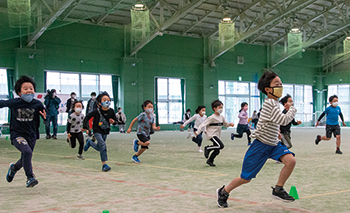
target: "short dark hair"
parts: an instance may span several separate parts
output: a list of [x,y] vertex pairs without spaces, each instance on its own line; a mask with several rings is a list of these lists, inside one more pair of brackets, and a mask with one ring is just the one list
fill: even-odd
[[199,105],[195,111],[197,114],[202,110],[200,109],[207,108],[203,105],[200,105],[200,107]]
[[34,81],[31,77],[27,76],[21,76],[16,82],[14,88],[17,95],[19,95],[20,91],[21,93],[21,88],[22,84],[27,82],[32,84],[35,92],[36,90],[36,85]]
[[153,106],[153,102],[149,100],[145,100],[147,101],[144,101],[143,105],[142,103],[142,108],[145,108],[148,104],[152,104]]
[[96,96],[96,92],[91,92],[90,96]]
[[109,94],[105,91],[101,93],[97,96],[97,98],[96,99],[98,103],[102,103],[101,102],[103,96],[108,96],[110,98]]
[[71,92],[70,96],[71,95],[76,95],[76,93],[75,92]]
[[280,101],[280,103],[284,106],[285,103],[287,103],[289,98],[291,98],[291,97],[288,93],[287,95],[283,97]]
[[246,102],[242,102],[241,104],[241,108],[242,108],[246,105],[248,105],[248,103]]
[[263,93],[266,95],[267,95],[267,92],[265,90],[266,87],[270,87],[271,82],[274,78],[278,76],[275,72],[271,71],[266,71],[262,76],[258,82],[258,89]]
[[212,102],[211,105],[212,108],[215,112],[214,108],[216,108],[221,105],[223,105],[223,104],[220,100],[216,100]]
[[81,100],[77,101],[79,100],[75,100],[72,104],[72,112],[75,112],[74,107],[75,109],[75,105],[78,103],[81,103],[82,107],[83,110],[84,108],[83,101]]
[[191,110],[189,109],[187,109],[186,112],[191,112]]
[[329,98],[329,102],[332,102],[334,98],[338,98],[338,96],[334,94],[335,95],[330,96]]
[[119,108],[117,110],[121,109],[121,107],[117,107]]

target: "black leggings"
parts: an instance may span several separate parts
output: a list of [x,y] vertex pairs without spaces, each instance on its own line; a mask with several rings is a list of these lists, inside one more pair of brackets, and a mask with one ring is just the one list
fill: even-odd
[[84,141],[83,133],[81,132],[77,133],[70,133],[71,135],[70,139],[71,143],[71,148],[75,148],[76,146],[76,139],[78,139],[79,145],[79,149],[78,154],[82,154],[83,153]]
[[220,154],[220,150],[224,148],[224,145],[220,139],[216,136],[214,136],[214,137],[210,139],[213,143],[213,145],[207,147],[208,151],[209,149],[209,154],[212,150],[213,151],[208,160],[208,161],[213,162],[214,162],[215,157]]
[[251,134],[248,124],[244,125],[242,124],[238,124],[237,131],[238,134],[234,134],[234,137],[238,138],[242,138],[243,136],[244,131],[247,135],[248,142],[250,145],[251,141],[250,134],[251,136]]

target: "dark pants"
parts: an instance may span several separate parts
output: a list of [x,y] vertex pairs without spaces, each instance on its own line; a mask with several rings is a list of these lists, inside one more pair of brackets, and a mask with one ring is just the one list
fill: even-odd
[[250,145],[251,141],[250,134],[251,136],[251,134],[248,124],[244,125],[242,124],[238,124],[237,131],[238,134],[234,134],[234,137],[238,138],[242,138],[243,136],[244,131],[247,135],[248,142]]
[[[204,132],[201,132],[201,133],[197,135],[197,136],[192,138],[192,141],[198,144],[199,148],[201,146],[203,138],[202,137],[202,133]],[[198,131],[196,130],[198,129],[194,128],[194,132]]]
[[21,152],[21,158],[16,162],[14,166],[14,170],[17,171],[21,169],[22,167],[24,168],[27,179],[32,178],[34,177],[32,169],[32,155],[36,142],[36,140],[30,139],[28,138],[26,139],[22,137],[16,137],[18,138],[12,140],[12,144]]
[[58,125],[57,120],[57,115],[55,116],[47,116],[46,118],[45,125],[46,131],[46,135],[50,135],[50,122],[52,122],[53,130],[53,135],[56,136],[57,136]]
[[208,161],[213,162],[214,162],[215,157],[220,154],[220,150],[224,148],[224,145],[220,139],[216,136],[214,136],[214,137],[210,139],[213,143],[213,145],[212,146],[208,146],[207,148],[209,151],[209,152],[213,151],[208,160]]
[[84,141],[83,133],[81,132],[77,133],[70,133],[71,135],[70,139],[71,143],[71,148],[75,148],[76,146],[76,139],[78,139],[79,145],[79,149],[78,154],[82,154],[83,153]]
[[188,124],[188,129],[190,129],[194,128],[194,122],[193,121]]
[[254,118],[256,119],[252,119],[252,123],[255,125],[253,125],[255,129],[257,127],[258,119],[259,118]]

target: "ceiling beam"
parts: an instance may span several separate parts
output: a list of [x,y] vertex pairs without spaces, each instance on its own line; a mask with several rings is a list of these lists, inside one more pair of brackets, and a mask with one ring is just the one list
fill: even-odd
[[[304,26],[310,22],[311,22],[319,18],[331,10],[337,7],[338,6],[332,6],[334,7],[329,7],[325,10],[322,11],[322,12],[315,15],[311,17],[304,21],[304,22],[300,27],[300,29],[304,27]],[[279,37],[270,44],[270,45],[274,45],[281,41],[287,34],[285,34]]]
[[[262,32],[257,35],[251,40],[248,42],[251,43],[255,41],[260,37],[270,30],[274,28],[275,26],[279,24],[279,22],[276,23],[278,24],[273,24],[270,26],[265,28]],[[314,3],[315,2],[317,1],[306,1],[309,3],[307,3],[302,7],[306,7]],[[283,11],[280,17],[281,18],[286,15],[288,15]]]
[[178,11],[171,17],[162,24],[160,28],[156,29],[150,33],[150,35],[145,39],[140,42],[134,47],[131,49],[131,53],[130,56],[132,56],[134,55],[146,45],[151,41],[160,33],[165,30],[173,24],[180,20],[181,18],[185,16],[191,11],[197,7],[201,4],[202,4],[203,0],[194,0],[190,3],[188,4]]
[[68,17],[76,8],[82,1],[83,0],[79,0],[77,1],[72,3],[69,9],[64,15],[63,19],[62,19],[63,21],[67,19]]
[[315,2],[317,0],[310,0],[306,1],[300,1],[286,9],[283,14],[277,14],[274,16],[266,20],[260,24],[256,26],[250,30],[241,35],[239,39],[234,42],[234,43],[223,49],[221,49],[216,53],[212,55],[209,59],[209,61],[213,61],[214,60],[225,53],[239,43],[244,40],[248,38],[259,31],[260,29],[265,27],[274,22],[281,19],[284,16],[294,11],[307,6]]
[[205,19],[209,16],[213,14],[214,12],[215,14],[215,10],[211,11],[206,13],[208,14],[206,14],[200,19],[184,30],[181,34],[184,35],[188,32],[192,30],[193,28],[199,24]]
[[119,7],[119,6],[122,2],[122,0],[119,0],[115,5],[108,9],[107,13],[102,15],[97,21],[97,24],[101,24],[104,19],[111,13],[113,13],[116,8]]
[[[338,26],[338,28],[330,30],[329,31],[317,36],[316,38],[307,42],[303,42],[303,44],[302,48],[305,49],[318,42],[339,31],[350,26],[350,22],[349,21],[346,23],[341,24],[343,25]],[[271,67],[274,67],[279,64],[291,57],[299,52],[300,51],[296,51],[281,57],[278,61],[274,63]]]
[[336,44],[337,43],[344,40],[346,37],[346,35],[344,35],[339,38],[333,41],[320,49],[318,50],[322,51],[326,50],[330,48]]
[[27,47],[31,47],[37,40],[45,31],[65,10],[66,9],[69,7],[74,0],[66,0],[56,9],[58,10],[53,13],[47,18],[45,20],[33,33],[28,39]]

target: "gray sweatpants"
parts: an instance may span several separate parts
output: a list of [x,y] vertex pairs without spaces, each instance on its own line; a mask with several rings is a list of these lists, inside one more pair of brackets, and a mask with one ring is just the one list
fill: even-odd
[[292,146],[290,133],[281,133],[282,137],[282,142],[289,150]]

